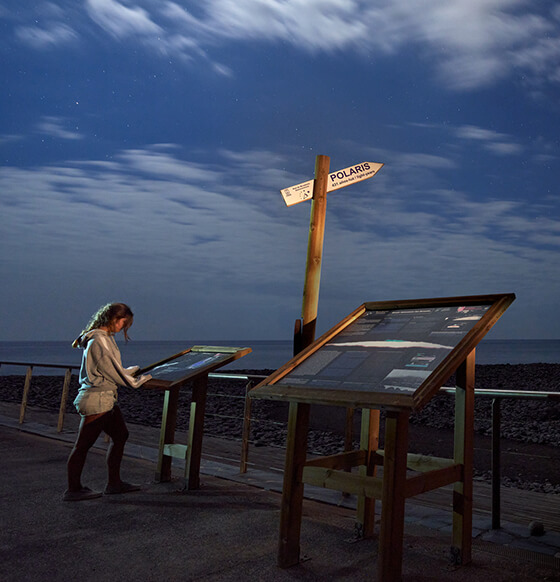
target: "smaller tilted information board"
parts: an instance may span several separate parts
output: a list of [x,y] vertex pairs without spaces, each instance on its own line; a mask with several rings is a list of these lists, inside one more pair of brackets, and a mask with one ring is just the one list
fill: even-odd
[[195,346],[138,370],[135,375],[150,374],[154,380],[165,382],[169,388],[186,382],[201,374],[206,374],[246,355],[251,352],[251,348],[246,347],[242,348],[221,346]]
[[[156,478],[160,482],[171,481],[171,467],[173,457],[185,461],[184,477],[185,481],[185,489],[198,489],[200,485],[200,468],[208,379],[209,373],[252,352],[250,347],[202,346],[195,346],[136,371],[136,375],[150,374],[153,378],[142,387],[146,389],[165,390],[163,407]],[[180,389],[187,384],[192,386],[189,421],[188,440],[186,444],[175,443],[175,435]]]
[[251,397],[326,404],[374,407],[393,406],[414,409],[422,406],[431,398],[490,329],[513,300],[513,295],[494,295],[405,301],[365,303],[251,391]]

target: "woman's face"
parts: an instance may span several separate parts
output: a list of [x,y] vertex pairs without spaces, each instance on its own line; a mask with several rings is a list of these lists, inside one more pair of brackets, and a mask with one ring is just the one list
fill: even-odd
[[123,330],[123,328],[127,327],[127,325],[130,321],[129,328],[132,324],[132,319],[126,318],[128,317],[125,317],[114,320],[112,327],[112,332],[116,334]]

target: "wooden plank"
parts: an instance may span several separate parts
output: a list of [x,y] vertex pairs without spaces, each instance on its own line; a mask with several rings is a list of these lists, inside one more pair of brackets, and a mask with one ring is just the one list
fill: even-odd
[[400,582],[402,575],[403,542],[406,478],[406,464],[408,441],[408,411],[387,411],[385,423],[385,459],[383,475],[383,489],[381,526],[379,546],[378,573],[378,578],[384,582]]
[[291,402],[289,410],[288,426],[281,510],[278,555],[278,564],[282,569],[298,564],[300,556],[300,539],[304,485],[302,481],[302,475],[307,453],[307,438],[309,423],[310,406],[306,404],[299,404]]
[[180,444],[165,444],[163,450],[164,454],[171,457],[185,460],[187,456],[188,445]]
[[[449,467],[455,464],[455,460],[451,459],[439,457],[435,457],[421,454],[409,453],[407,455],[407,468],[414,471],[423,472]],[[385,455],[384,450],[379,449],[376,453],[381,458]],[[381,465],[382,461],[375,464]]]
[[473,474],[474,420],[475,350],[472,350],[461,366],[457,369],[457,387],[455,405],[454,461],[463,466],[463,473],[462,480],[454,484],[453,501],[453,549],[455,561],[459,564],[466,564],[472,561],[472,536]]
[[463,475],[463,465],[454,465],[449,467],[425,472],[419,475],[413,477],[409,477],[406,482],[406,490],[405,497],[408,498],[454,483],[462,479]]
[[252,398],[319,404],[356,408],[374,409],[379,408],[413,408],[415,404],[412,396],[403,394],[396,394],[376,392],[326,389],[305,387],[294,385],[275,384],[262,386],[257,390],[258,386],[251,390],[250,394]]
[[302,481],[307,484],[348,493],[368,498],[380,499],[382,495],[382,479],[380,478],[361,475],[344,471],[321,467],[315,467],[306,466],[303,470]]
[[306,461],[306,467],[320,467],[339,470],[348,470],[354,467],[366,464],[368,458],[367,451],[363,450],[356,450],[328,456],[320,457]]

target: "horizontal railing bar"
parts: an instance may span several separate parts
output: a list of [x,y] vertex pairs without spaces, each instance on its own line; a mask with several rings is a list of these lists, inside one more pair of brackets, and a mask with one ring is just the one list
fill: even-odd
[[[81,364],[56,364],[44,363],[24,362],[4,361],[0,361],[0,365],[25,366],[53,368],[70,369],[79,369]],[[263,379],[267,377],[266,375],[244,374],[222,373],[208,373],[209,378],[234,379],[242,380]]]
[[45,363],[27,363],[7,361],[0,361],[0,365],[7,365],[33,367],[59,368],[64,369],[79,369],[80,365],[51,364]]
[[216,372],[212,373],[207,374],[209,378],[234,379],[243,380],[260,379],[264,379],[269,376],[263,375],[246,374],[222,373]]
[[[560,399],[560,392],[536,391],[512,390],[476,389],[474,389],[475,396],[479,396],[495,398],[530,399]],[[456,387],[441,387],[439,392],[454,394],[456,391]]]

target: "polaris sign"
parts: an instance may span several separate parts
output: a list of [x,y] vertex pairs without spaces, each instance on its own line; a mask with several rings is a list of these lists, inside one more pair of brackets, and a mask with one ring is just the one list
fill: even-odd
[[[329,173],[328,179],[327,192],[333,191],[364,180],[373,177],[383,165],[382,163],[367,162],[363,162],[336,172]],[[281,190],[281,192],[287,207],[312,198],[314,180],[310,180],[303,183]]]

